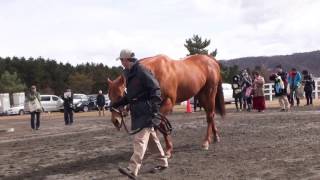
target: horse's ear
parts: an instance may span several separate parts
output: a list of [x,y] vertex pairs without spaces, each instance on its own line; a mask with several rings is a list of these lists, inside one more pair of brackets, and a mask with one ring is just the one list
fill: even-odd
[[108,78],[107,81],[109,86],[112,82],[109,78]]

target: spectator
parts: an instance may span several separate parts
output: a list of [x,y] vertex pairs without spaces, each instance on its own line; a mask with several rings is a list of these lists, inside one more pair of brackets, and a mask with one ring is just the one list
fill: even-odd
[[199,98],[195,96],[192,98],[194,98],[193,101],[194,99],[193,105],[194,111],[195,113],[198,105],[200,111],[201,111],[201,107],[202,108],[200,104]]
[[105,116],[105,97],[102,93],[102,90],[99,90],[99,94],[97,96],[97,107],[99,112],[99,116],[101,116],[101,111],[103,112],[103,116]]
[[65,125],[72,125],[73,123],[73,108],[74,110],[73,103],[73,92],[72,94],[71,89],[68,88],[62,97],[62,98],[64,102],[64,117]]
[[246,70],[243,70],[241,74],[241,80],[242,78],[241,85],[242,89],[243,105],[243,109],[247,109],[247,111],[251,111],[252,107],[252,80],[250,76],[249,75]]
[[277,75],[280,76],[282,81],[283,81],[286,94],[288,95],[288,99],[289,97],[289,95],[287,87],[288,87],[288,76],[287,72],[284,71],[281,65],[277,65],[276,67]]
[[254,72],[253,75],[254,75],[253,88],[253,109],[257,109],[259,113],[260,112],[264,112],[262,111],[265,110],[265,102],[264,89],[264,85],[265,81],[263,77],[257,72]]
[[[43,109],[40,102],[40,94],[41,93],[37,92],[36,87],[35,85],[32,85],[29,93],[27,94],[26,99],[29,105],[29,108],[31,116],[31,126],[32,130],[39,130],[40,126],[40,114],[43,110]],[[36,119],[36,124],[35,121],[35,117]]]
[[274,88],[275,96],[278,97],[279,102],[281,109],[282,113],[284,111],[288,111],[289,109],[289,104],[287,96],[287,94],[284,82],[283,83],[282,77],[277,74],[273,74],[270,76],[270,80],[273,81],[274,81]]
[[242,106],[243,102],[242,91],[240,81],[240,75],[235,75],[233,78],[232,88],[233,90],[233,97],[235,100],[235,104],[237,112],[242,111]]
[[298,107],[300,103],[300,97],[298,89],[300,88],[302,79],[300,72],[299,72],[294,68],[293,67],[289,73],[288,80],[288,85],[290,88],[290,97],[289,101],[292,107],[293,105],[294,107],[294,98],[296,99],[296,103]]
[[306,96],[307,104],[305,105],[312,105],[313,103],[312,93],[315,88],[315,81],[313,79],[311,74],[306,70],[304,70],[303,72],[302,70],[303,78],[302,83],[304,86],[305,98]]

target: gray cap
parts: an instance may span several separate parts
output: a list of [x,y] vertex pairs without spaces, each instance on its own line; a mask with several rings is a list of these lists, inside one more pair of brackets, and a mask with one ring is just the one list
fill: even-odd
[[126,49],[122,49],[120,53],[120,55],[116,60],[124,59],[128,59],[135,58],[135,56],[134,52],[130,51],[132,50]]

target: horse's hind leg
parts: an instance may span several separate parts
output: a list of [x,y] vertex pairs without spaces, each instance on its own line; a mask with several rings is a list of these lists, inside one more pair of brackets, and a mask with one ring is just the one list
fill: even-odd
[[[171,99],[168,98],[164,100],[161,106],[160,111],[162,114],[166,116],[169,112],[171,112],[173,107],[173,103],[172,103]],[[170,135],[167,135],[163,134],[166,145],[166,149],[165,153],[168,158],[170,158],[172,156],[173,146],[172,139]]]
[[210,144],[212,140],[212,133],[214,138],[213,141],[215,142],[219,142],[220,140],[216,126],[214,122],[214,118],[215,114],[214,109],[215,111],[215,98],[217,91],[217,89],[215,88],[211,88],[209,89],[205,89],[201,92],[199,93],[200,101],[206,112],[207,126],[207,132],[204,140],[202,145],[203,149],[208,149]]

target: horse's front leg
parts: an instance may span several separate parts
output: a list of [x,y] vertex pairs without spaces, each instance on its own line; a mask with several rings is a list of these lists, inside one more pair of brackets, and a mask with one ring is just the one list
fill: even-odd
[[216,143],[220,142],[220,138],[218,132],[214,119],[214,115],[213,114],[212,121],[212,125],[213,139],[214,137],[213,142]]
[[166,149],[165,153],[167,157],[167,158],[171,158],[172,156],[173,146],[172,139],[171,135],[164,135],[164,139],[166,144]]
[[217,129],[214,122],[214,114],[213,112],[211,113],[207,113],[207,132],[204,140],[202,145],[203,149],[207,150],[209,149],[209,145],[212,141],[212,136],[214,137],[213,141],[215,142],[219,142],[220,140],[220,138],[218,134]]
[[207,125],[207,130],[206,135],[203,142],[202,147],[204,150],[208,150],[209,149],[209,145],[212,140],[211,138],[212,136],[212,122],[209,122],[208,120]]
[[[169,98],[168,98],[164,100],[161,106],[160,111],[164,116],[168,115],[168,113],[172,111],[173,105],[173,101]],[[170,158],[172,155],[173,148],[173,144],[171,135],[165,135],[164,133],[164,138],[166,145],[166,149],[165,153],[168,158]]]

